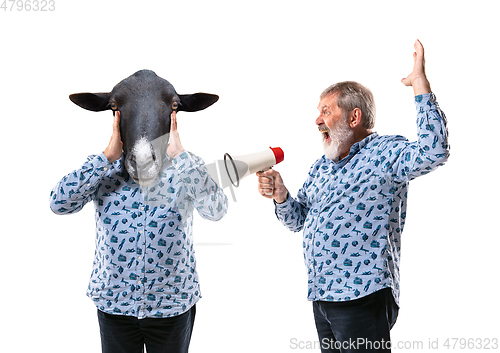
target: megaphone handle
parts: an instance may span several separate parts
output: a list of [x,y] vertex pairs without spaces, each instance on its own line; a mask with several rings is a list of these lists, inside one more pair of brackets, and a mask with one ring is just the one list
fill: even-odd
[[[263,176],[271,180],[271,182],[272,188],[271,193],[265,193],[265,195],[269,196],[273,195],[274,191],[274,177],[272,176]],[[272,167],[271,167],[266,170],[272,169]],[[260,171],[262,172],[265,170]]]

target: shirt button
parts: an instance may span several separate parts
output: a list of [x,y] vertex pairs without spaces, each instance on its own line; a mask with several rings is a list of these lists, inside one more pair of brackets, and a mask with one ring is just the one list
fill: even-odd
[[109,169],[106,167],[104,167],[103,170],[106,171]]
[[142,256],[139,256],[138,258],[139,262],[142,258]]

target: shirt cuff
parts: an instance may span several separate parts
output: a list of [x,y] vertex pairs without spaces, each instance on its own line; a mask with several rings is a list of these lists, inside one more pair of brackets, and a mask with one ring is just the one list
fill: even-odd
[[432,92],[429,93],[416,96],[415,95],[415,100],[417,111],[424,111],[435,110],[439,107],[438,106],[437,100],[435,94]]
[[103,177],[107,174],[108,170],[113,166],[105,156],[104,153],[99,153],[101,154],[95,155],[88,160],[89,164],[92,169],[91,173],[86,181],[87,187],[89,192],[93,192],[93,191]]
[[97,155],[91,160],[91,163],[94,169],[94,172],[98,174],[104,174],[112,167],[113,163],[110,162],[103,153],[101,153]]
[[109,166],[113,164],[107,159],[107,158],[104,153],[105,152],[101,152],[101,153],[95,156],[94,159],[100,162],[99,164],[103,164],[104,167],[108,167],[109,170]]
[[274,204],[275,204],[276,211],[281,210],[279,211],[286,210],[291,207],[292,199],[290,196],[289,192],[287,195],[287,199],[282,203],[278,203],[273,199]]
[[172,161],[173,166],[179,171],[181,172],[193,168],[196,164],[195,162],[187,151],[183,151],[182,153],[175,157]]

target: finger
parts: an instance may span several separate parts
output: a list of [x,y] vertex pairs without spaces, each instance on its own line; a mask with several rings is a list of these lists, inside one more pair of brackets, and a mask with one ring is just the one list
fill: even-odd
[[258,189],[273,190],[274,188],[273,184],[265,183],[259,183],[258,185]]
[[409,86],[411,85],[411,81],[409,77],[408,75],[408,77],[401,79],[401,81],[405,86]]
[[259,188],[259,193],[263,196],[269,198],[273,198],[274,191],[273,189]]
[[274,186],[271,184],[265,184],[259,183],[258,185],[258,189],[261,190],[267,190],[268,193],[270,189],[271,193],[274,189]]
[[421,43],[417,40],[415,43],[415,52],[414,54],[415,66],[423,67],[425,64],[424,48],[423,47]]
[[113,133],[118,135],[119,137],[120,135],[120,124],[119,126],[120,120],[120,112],[118,111],[116,111],[113,123]]
[[171,114],[171,125],[170,132],[177,131],[177,126],[176,111],[173,111]]
[[273,185],[272,181],[274,180],[269,177],[265,176],[260,176],[258,179],[259,185]]
[[269,170],[263,171],[259,171],[255,173],[258,178],[259,176],[259,179],[260,181],[262,177],[262,180],[268,180],[270,176],[273,176],[273,172],[270,168]]
[[424,54],[424,48],[421,42],[417,39],[415,42],[414,46],[416,53],[423,56]]

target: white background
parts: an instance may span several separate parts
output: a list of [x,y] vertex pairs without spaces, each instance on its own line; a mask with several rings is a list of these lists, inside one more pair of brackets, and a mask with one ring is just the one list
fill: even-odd
[[[56,216],[49,211],[49,191],[62,176],[81,166],[87,155],[102,152],[110,138],[112,118],[111,112],[93,113],[79,108],[67,98],[72,92],[107,92],[119,81],[140,69],[150,69],[171,82],[179,93],[209,92],[221,95],[218,103],[203,112],[179,114],[179,128],[184,147],[211,163],[227,152],[237,155],[261,151],[269,146],[280,146],[285,152],[285,161],[277,166],[293,196],[305,179],[309,166],[323,153],[315,123],[319,93],[330,84],[344,80],[357,80],[373,90],[377,104],[376,131],[380,134],[401,134],[413,141],[416,137],[413,91],[399,82],[412,70],[413,43],[418,37],[425,46],[428,78],[449,123],[451,156],[446,166],[411,183],[407,221],[403,237],[401,311],[392,335],[393,344],[421,342],[426,349],[430,340],[443,344],[447,338],[498,338],[498,268],[499,256],[497,144],[500,115],[498,109],[498,9],[494,1],[174,1],[55,1],[55,12],[0,11],[0,110],[2,118],[2,219],[1,352],[100,352],[100,339],[95,308],[85,294],[94,253],[94,225],[92,204],[73,216]],[[311,304],[306,299],[306,271],[303,264],[301,233],[290,233],[275,219],[272,202],[257,195],[255,176],[249,176],[235,192],[236,202],[231,199],[228,216],[216,224],[196,217],[194,233],[203,298],[200,302],[190,352],[257,352],[320,351],[295,348],[291,340],[305,345],[317,339]]]

